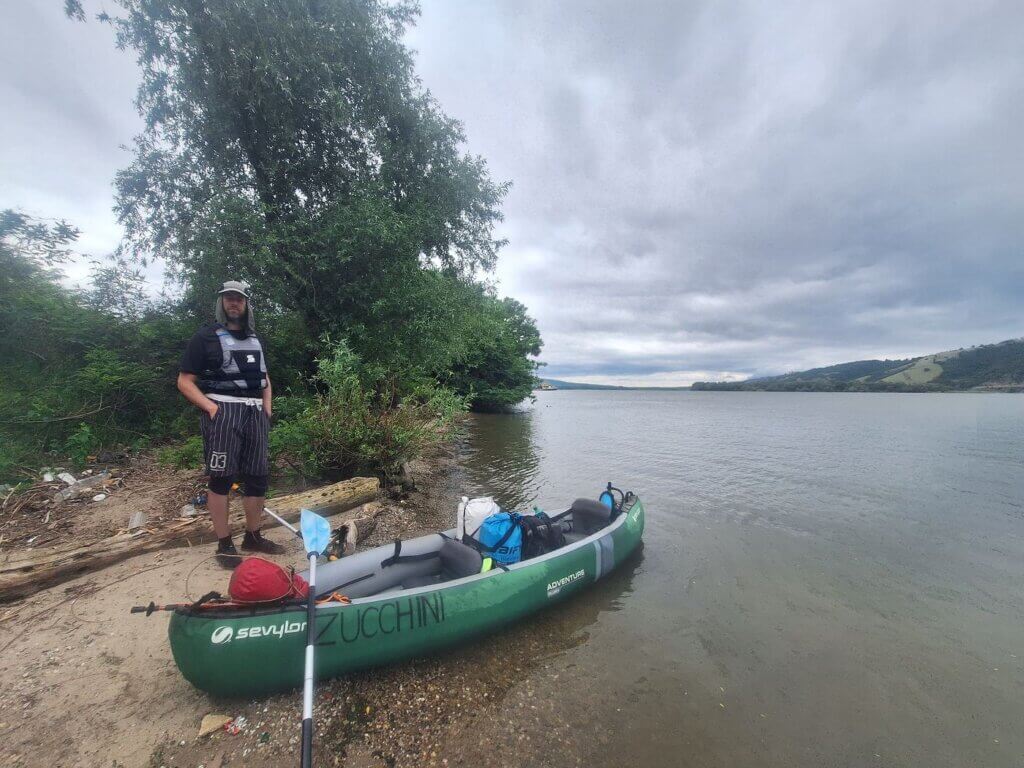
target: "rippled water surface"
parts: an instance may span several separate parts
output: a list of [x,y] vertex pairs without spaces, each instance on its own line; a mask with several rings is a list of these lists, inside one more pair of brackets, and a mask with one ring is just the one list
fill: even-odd
[[839,766],[1024,766],[1024,396],[560,391],[540,394],[535,405],[521,414],[475,417],[465,447],[468,491],[493,493],[506,507],[562,510],[575,496],[596,495],[608,480],[640,494],[648,510],[644,550],[614,578],[567,604],[554,669],[536,679],[565,727],[566,752],[592,765]]

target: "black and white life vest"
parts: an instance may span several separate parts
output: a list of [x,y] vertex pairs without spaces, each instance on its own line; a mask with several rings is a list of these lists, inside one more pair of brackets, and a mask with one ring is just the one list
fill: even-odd
[[221,366],[217,369],[204,371],[197,382],[201,392],[240,396],[251,396],[255,392],[261,392],[267,385],[267,371],[262,346],[257,336],[252,335],[242,339],[235,338],[223,325],[217,325],[214,329],[221,351]]

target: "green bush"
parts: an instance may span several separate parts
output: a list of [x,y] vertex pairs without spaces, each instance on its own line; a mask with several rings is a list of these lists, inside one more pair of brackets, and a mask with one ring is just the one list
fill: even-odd
[[317,361],[318,369],[314,381],[319,390],[293,418],[279,422],[271,434],[272,452],[306,475],[350,475],[360,472],[377,472],[387,476],[397,474],[402,463],[418,455],[427,447],[441,440],[467,406],[465,399],[442,387],[420,382],[407,394],[400,394],[396,379],[380,369],[364,366],[345,342],[328,343],[329,355]]
[[178,469],[194,469],[201,468],[204,462],[202,438],[198,435],[189,438],[183,442],[161,448],[157,452],[158,462],[163,466]]
[[97,449],[99,444],[93,429],[87,424],[83,422],[78,427],[66,440],[64,446],[65,451],[77,467],[82,467],[87,463],[88,459]]
[[[313,322],[302,312],[269,300],[258,304],[259,327],[273,379],[276,424],[271,434],[272,456],[310,477],[348,475],[358,472],[396,473],[403,462],[441,439],[467,403],[478,409],[502,407],[530,396],[541,340],[523,305],[494,297],[487,289],[446,270],[421,268],[417,259],[395,271],[366,264],[345,311],[329,312],[331,323]],[[72,461],[78,465],[106,451],[140,451],[153,444],[171,444],[159,453],[163,462],[172,466],[200,466],[201,458],[197,412],[174,389],[178,363],[191,334],[211,318],[213,286],[190,286],[180,299],[153,299],[140,289],[141,275],[120,265],[96,269],[93,288],[75,290],[64,287],[58,267],[78,233],[63,223],[37,222],[17,212],[0,211],[0,357],[5,361],[0,370],[0,484],[33,475],[41,465]],[[317,340],[330,328],[345,335],[344,345]]]
[[21,464],[22,454],[13,443],[5,441],[0,441],[0,483],[17,482],[18,469]]

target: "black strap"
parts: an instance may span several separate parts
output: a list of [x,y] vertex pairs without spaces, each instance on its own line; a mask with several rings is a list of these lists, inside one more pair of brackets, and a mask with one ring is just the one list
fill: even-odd
[[211,591],[202,596],[190,606],[190,609],[196,609],[200,607],[204,604],[213,600],[223,600],[222,594],[216,591]]
[[529,536],[540,536],[546,541],[550,541],[553,534],[554,521],[546,515],[541,516],[533,515],[523,516],[522,521],[525,527],[529,529]]
[[401,555],[401,549],[402,541],[396,538],[394,541],[395,546],[395,550],[392,556],[381,561],[381,569],[392,565],[409,562],[418,562],[440,557],[440,552],[437,550],[431,552],[415,555]]
[[246,378],[240,371],[235,373],[227,373],[220,369],[207,371],[202,378],[211,382],[230,382]]
[[355,584],[366,580],[373,577],[376,574],[370,573],[358,577],[335,587],[330,591],[339,591]]
[[400,555],[402,542],[397,537],[394,541],[394,552],[392,556],[383,560],[380,564],[382,568],[392,565],[397,561]]
[[554,534],[553,531],[553,524],[552,520],[545,515],[541,520],[541,523],[546,527],[547,531],[546,535],[546,539],[549,544],[552,542]]

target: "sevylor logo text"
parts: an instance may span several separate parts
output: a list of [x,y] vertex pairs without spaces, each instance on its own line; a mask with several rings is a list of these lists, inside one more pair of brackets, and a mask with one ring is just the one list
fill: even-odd
[[576,572],[554,581],[547,585],[547,592],[549,598],[560,593],[561,588],[577,581],[585,577],[585,570],[581,569]]
[[273,636],[281,638],[288,634],[305,632],[306,621],[291,621],[283,624],[271,626],[264,626],[242,627],[236,633],[231,626],[224,626],[216,628],[211,635],[211,643],[216,644],[223,644],[231,641]]

